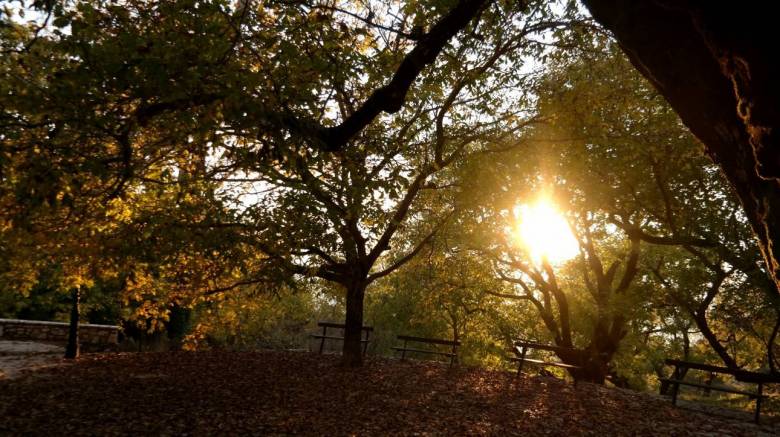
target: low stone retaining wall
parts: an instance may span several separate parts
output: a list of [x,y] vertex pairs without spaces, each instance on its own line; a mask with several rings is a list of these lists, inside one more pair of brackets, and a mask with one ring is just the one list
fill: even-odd
[[[44,321],[9,319],[0,319],[0,339],[13,340],[34,340],[46,342],[67,342],[69,323]],[[110,325],[79,324],[79,340],[82,345],[103,346],[117,345],[119,327]]]

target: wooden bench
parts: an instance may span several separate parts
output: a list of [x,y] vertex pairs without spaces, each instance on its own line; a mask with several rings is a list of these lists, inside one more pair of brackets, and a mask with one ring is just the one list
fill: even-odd
[[[318,322],[319,327],[323,328],[322,334],[312,334],[311,337],[316,339],[320,339],[319,353],[322,354],[324,349],[325,340],[344,340],[343,336],[328,335],[327,329],[329,328],[345,330],[345,326],[343,323],[339,323],[323,321]],[[363,326],[361,334],[361,342],[363,345],[363,354],[366,354],[368,344],[370,341],[370,334],[374,328],[370,326]],[[366,336],[363,338],[363,333]]]
[[[561,347],[539,343],[521,340],[514,343],[512,351],[516,356],[509,357],[509,361],[518,362],[517,375],[521,373],[525,362],[543,367],[549,366],[562,368],[568,370],[574,370],[579,369],[582,367],[556,361],[551,361],[529,358],[527,356],[528,351],[532,349],[548,351],[557,353],[560,351],[574,351],[569,349]],[[575,377],[574,381],[575,386],[577,381]]]
[[[672,359],[665,359],[665,365],[674,366],[674,370],[670,378],[658,378],[661,382],[660,393],[666,396],[671,387],[671,394],[672,404],[676,405],[680,384],[704,389],[707,395],[712,390],[735,394],[743,395],[756,400],[756,404],[754,416],[754,422],[759,423],[762,400],[767,397],[763,394],[763,384],[780,382],[780,378],[773,375],[723,367]],[[714,385],[713,381],[716,374],[732,375],[738,382],[757,384],[756,392],[735,387],[722,385]],[[693,381],[684,379],[689,370],[699,370],[710,373],[706,382]]]
[[[407,352],[445,356],[450,358],[450,366],[454,365],[457,355],[457,350],[460,345],[459,341],[448,340],[418,337],[403,335],[398,335],[396,339],[403,341],[403,347],[394,347],[391,349],[401,353],[401,359],[404,360]],[[451,350],[448,352],[437,350],[424,349],[408,348],[408,342],[416,343],[420,343],[436,345],[451,346]]]

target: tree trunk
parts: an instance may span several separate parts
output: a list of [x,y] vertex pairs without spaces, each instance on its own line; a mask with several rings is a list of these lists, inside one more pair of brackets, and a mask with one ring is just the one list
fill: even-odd
[[573,350],[569,351],[563,350],[556,353],[563,363],[581,367],[578,369],[568,371],[575,380],[589,382],[599,384],[603,384],[610,372],[609,365],[613,354],[608,352],[601,352],[592,346],[586,349]]
[[614,371],[610,371],[608,376],[608,380],[617,387],[622,388],[628,389],[632,389],[631,384],[629,378],[618,374]]
[[349,367],[360,367],[362,364],[362,335],[363,319],[364,301],[366,285],[363,281],[357,281],[346,285],[346,311],[344,337],[342,356],[342,365]]
[[80,287],[76,287],[73,291],[72,296],[72,302],[69,325],[68,340],[64,357],[70,359],[78,358],[80,353],[79,335],[80,301]]
[[642,0],[584,0],[595,19],[612,32],[636,68],[655,86],[694,134],[702,141],[708,154],[721,169],[738,196],[758,242],[777,293],[780,282],[780,200],[780,83],[776,79],[780,74],[780,63],[775,62],[777,56],[773,3],[755,0],[739,3],[723,2]]
[[[460,325],[459,325],[457,317],[453,317],[453,341],[458,342],[460,341]],[[456,364],[458,364],[458,355],[456,354],[452,362]]]
[[698,328],[709,344],[721,359],[725,366],[731,369],[737,369],[739,368],[736,361],[728,352],[726,348],[722,345],[713,331],[712,331],[704,314],[696,314],[694,319]]
[[776,322],[767,343],[767,357],[770,373],[778,373],[778,371],[775,359],[774,347],[777,336],[780,329],[780,311],[776,315]]
[[573,375],[577,381],[584,381],[603,385],[609,372],[608,362],[599,357],[595,356],[585,355],[582,364],[581,363],[582,368],[573,372]]
[[[169,312],[169,321],[165,324],[168,338],[170,342],[171,349],[176,350],[180,350],[182,345],[182,340],[187,332],[191,314],[191,310],[176,303],[171,305]],[[235,338],[240,341],[243,339],[241,330],[242,322],[239,318],[239,321]]]

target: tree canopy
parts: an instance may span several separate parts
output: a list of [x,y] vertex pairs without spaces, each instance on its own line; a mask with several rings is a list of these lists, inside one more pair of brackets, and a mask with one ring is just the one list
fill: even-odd
[[[776,194],[759,115],[745,108],[746,128],[731,136],[705,129],[679,99],[696,91],[729,94],[719,87],[727,78],[708,76],[706,91],[687,83],[669,89],[670,75],[652,76],[658,59],[626,25],[602,10],[608,2],[586,1],[595,18],[615,32],[616,41],[575,2],[490,2],[483,0],[397,2],[287,1],[80,1],[3,4],[0,21],[0,312],[13,316],[44,313],[46,318],[66,318],[70,295],[77,319],[111,320],[148,331],[174,330],[185,347],[273,345],[300,345],[316,317],[344,318],[343,364],[362,364],[361,327],[371,322],[394,334],[413,331],[463,341],[465,362],[500,367],[502,351],[518,337],[542,339],[573,350],[559,359],[581,367],[574,378],[643,387],[666,355],[696,356],[734,368],[776,369],[775,345],[780,319],[771,225]],[[565,226],[539,238],[543,243],[570,233],[575,250],[566,260],[540,256],[521,239],[522,211],[543,201]],[[371,353],[386,353],[393,335],[379,334]],[[721,107],[700,117],[736,117]]]

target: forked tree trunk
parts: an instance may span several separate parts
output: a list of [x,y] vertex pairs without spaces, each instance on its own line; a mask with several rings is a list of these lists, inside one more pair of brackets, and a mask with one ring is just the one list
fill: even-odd
[[583,352],[580,365],[582,368],[573,372],[573,376],[579,381],[584,381],[603,385],[609,372],[609,367],[608,365],[612,356],[606,357],[587,350]]
[[364,300],[366,285],[364,282],[360,281],[347,285],[346,296],[346,311],[344,337],[342,356],[342,365],[349,367],[358,367],[362,365],[362,352],[363,348],[361,340],[362,336],[363,318]]
[[78,358],[80,353],[79,337],[80,299],[80,287],[76,287],[72,294],[72,302],[69,325],[68,339],[64,358],[73,359]]
[[584,381],[599,384],[603,384],[610,373],[610,363],[619,345],[620,339],[616,340],[610,337],[608,337],[597,342],[592,343],[587,349],[564,349],[556,353],[563,363],[580,367],[579,369],[569,370],[570,375],[578,381]]
[[581,366],[581,368],[570,372],[573,377],[578,381],[584,381],[603,385],[610,372],[609,366],[613,353],[609,351],[601,351],[591,348],[580,351],[576,359],[571,361],[570,364]]

